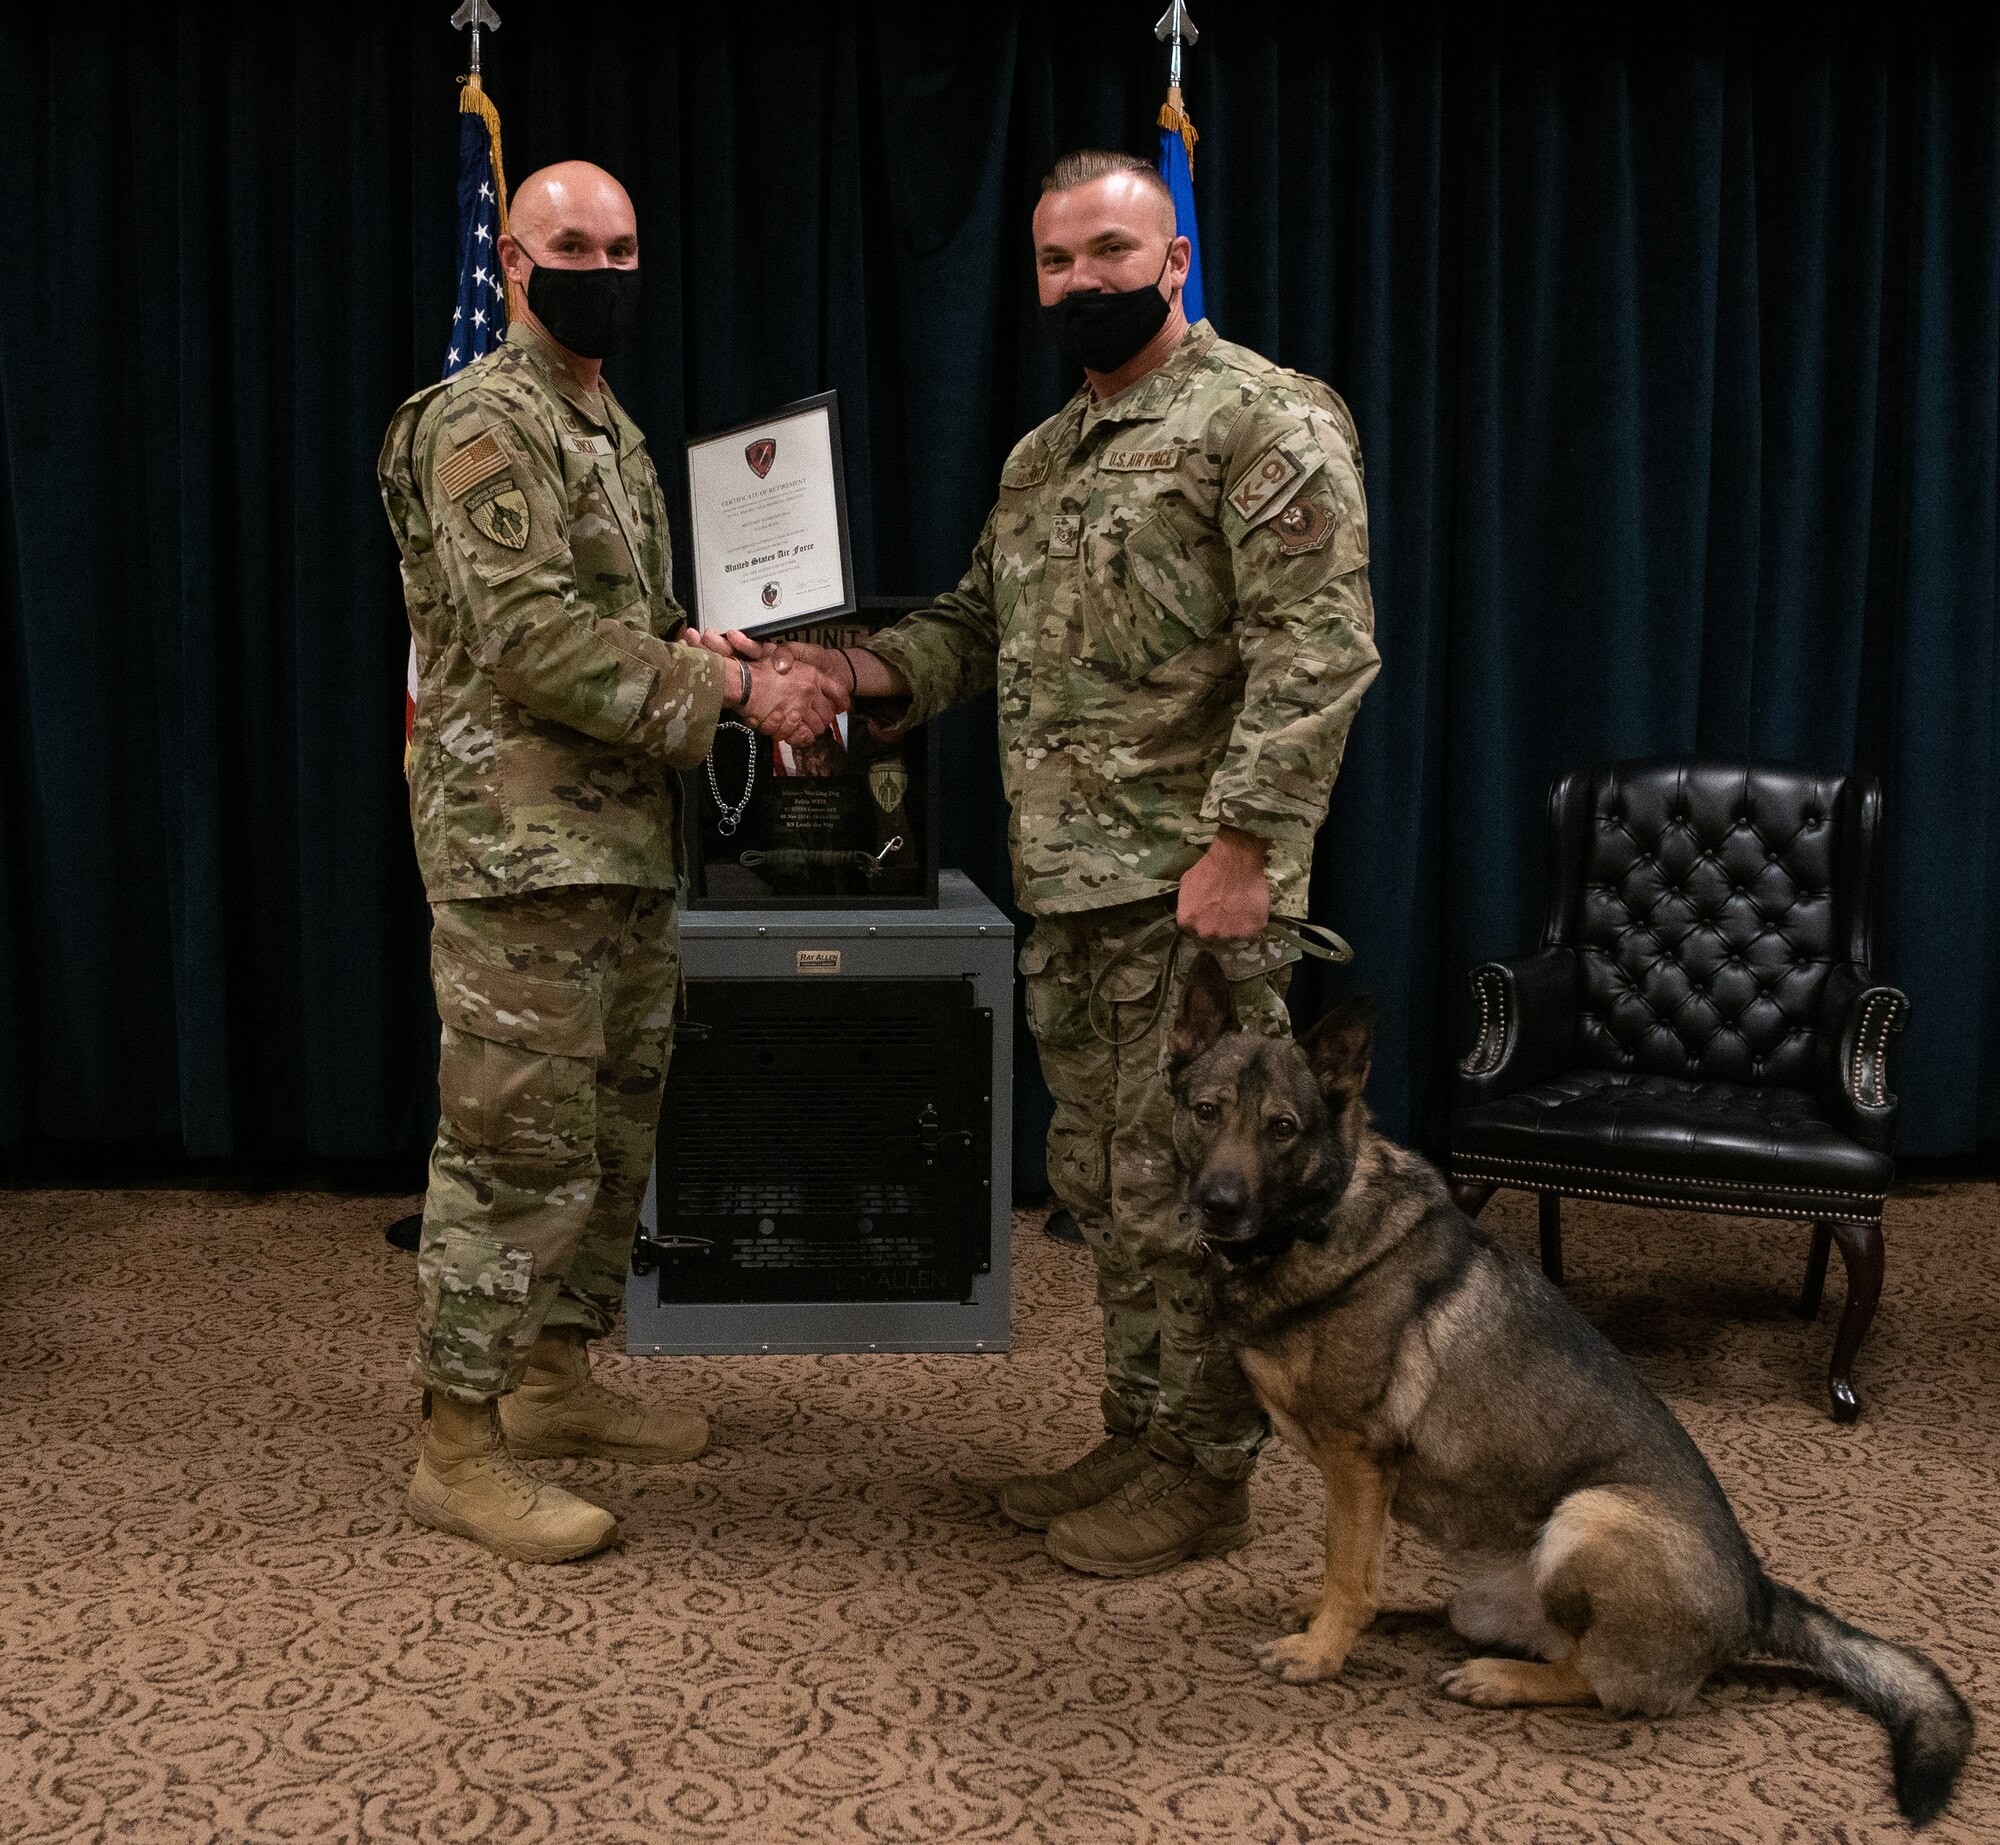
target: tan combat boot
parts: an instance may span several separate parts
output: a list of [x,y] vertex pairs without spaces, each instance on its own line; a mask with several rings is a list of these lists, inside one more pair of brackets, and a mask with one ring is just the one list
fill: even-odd
[[500,1423],[509,1449],[518,1456],[535,1458],[590,1457],[633,1462],[679,1462],[694,1458],[706,1448],[710,1432],[706,1417],[696,1411],[643,1404],[610,1391],[592,1380],[585,1332],[579,1327],[545,1328],[531,1348],[523,1386],[501,1400]]
[[494,1403],[465,1404],[438,1392],[429,1394],[423,1446],[409,1492],[410,1513],[419,1523],[472,1540],[502,1556],[533,1562],[558,1562],[586,1556],[611,1543],[619,1531],[613,1514],[552,1484],[539,1481],[516,1463],[502,1442]]
[[999,1510],[1013,1523],[1032,1531],[1045,1531],[1057,1517],[1097,1504],[1127,1483],[1143,1468],[1148,1457],[1142,1427],[1118,1399],[1107,1393],[1104,1404],[1108,1433],[1102,1441],[1078,1459],[1055,1472],[1018,1475],[1003,1482],[995,1494]]
[[1241,1546],[1250,1537],[1248,1483],[1219,1481],[1188,1458],[1157,1452],[1162,1443],[1157,1435],[1137,1474],[1099,1503],[1058,1517],[1047,1528],[1046,1547],[1051,1555],[1072,1569],[1105,1577],[1128,1578],[1149,1575],[1190,1557],[1218,1555]]

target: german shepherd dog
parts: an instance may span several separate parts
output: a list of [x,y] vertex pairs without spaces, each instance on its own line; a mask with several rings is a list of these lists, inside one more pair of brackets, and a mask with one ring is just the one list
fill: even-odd
[[1889,1729],[1900,1809],[1920,1825],[1943,1809],[1969,1751],[1973,1724],[1966,1703],[1925,1655],[1859,1630],[1764,1573],[1705,1459],[1668,1409],[1542,1275],[1501,1248],[1456,1208],[1434,1168],[1375,1132],[1362,1098],[1373,1046],[1372,1008],[1365,999],[1333,1009],[1298,1042],[1236,1030],[1227,978],[1206,951],[1192,966],[1169,1049],[1188,1220],[1214,1269],[1223,1328],[1275,1430],[1319,1467],[1328,1497],[1324,1596],[1299,1608],[1302,1629],[1258,1648],[1261,1665],[1299,1684],[1335,1675],[1378,1609],[1387,1526],[1392,1513],[1448,1554],[1463,1582],[1445,1612],[1461,1636],[1509,1656],[1476,1657],[1443,1676],[1445,1694],[1476,1706],[1599,1704],[1613,1713],[1668,1714],[1688,1707],[1712,1672],[1756,1656],[1796,1664],[1833,1683]]

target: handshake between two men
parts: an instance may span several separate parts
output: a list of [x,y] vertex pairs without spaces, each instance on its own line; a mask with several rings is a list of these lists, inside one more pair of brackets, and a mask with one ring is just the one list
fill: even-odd
[[[845,711],[854,698],[900,699],[909,696],[910,684],[897,666],[865,648],[832,648],[787,638],[764,643],[739,630],[698,632],[690,628],[682,637],[742,666],[751,691],[745,706],[746,721],[796,746],[805,741],[755,715],[750,705],[804,721],[823,699],[833,698],[832,711]],[[1180,881],[1175,913],[1182,929],[1199,938],[1217,942],[1252,941],[1263,933],[1271,914],[1264,842],[1256,836],[1225,825]],[[900,728],[870,721],[870,732],[884,741],[900,733]],[[810,733],[817,736],[832,721],[829,715]],[[790,690],[764,691],[770,683]]]
[[813,660],[802,658],[803,650],[791,644],[770,648],[735,630],[726,636],[689,627],[682,634],[682,643],[707,649],[733,664],[742,675],[725,700],[740,721],[778,741],[801,749],[826,732],[849,707],[858,686],[853,671],[841,672],[837,662],[847,657],[828,649],[812,648]]

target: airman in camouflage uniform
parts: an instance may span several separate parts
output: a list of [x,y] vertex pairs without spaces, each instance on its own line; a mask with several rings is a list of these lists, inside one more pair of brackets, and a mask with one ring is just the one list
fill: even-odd
[[[1055,1104],[1049,1168],[1095,1257],[1105,1342],[1107,1439],[1070,1468],[1008,1482],[1000,1506],[1072,1567],[1127,1577],[1239,1544],[1248,1530],[1246,1481],[1268,1430],[1216,1326],[1210,1290],[1179,1214],[1166,1041],[1191,955],[1172,924],[1191,925],[1189,890],[1221,835],[1260,842],[1267,889],[1240,924],[1214,928],[1240,1017],[1251,1028],[1286,1032],[1287,952],[1259,938],[1264,915],[1303,916],[1313,847],[1357,704],[1377,673],[1358,435],[1344,403],[1324,385],[1224,341],[1206,321],[1168,324],[1127,383],[1093,381],[1012,450],[970,566],[956,590],[867,643],[860,692],[908,690],[911,724],[995,686],[1017,900],[1036,922],[1021,955],[1028,1011]],[[1149,280],[1163,259],[1158,241],[1133,249],[1127,273]],[[1144,164],[1095,155],[1075,184]]]
[[[588,363],[558,344],[530,313],[517,315],[501,348],[406,402],[392,421],[378,467],[384,502],[398,546],[420,680],[408,761],[412,832],[433,915],[432,978],[441,1018],[440,1112],[419,1254],[419,1335],[414,1368],[426,1391],[427,1435],[410,1501],[417,1518],[512,1555],[546,1560],[582,1554],[616,1535],[610,1514],[532,1478],[508,1456],[583,1454],[656,1460],[691,1457],[708,1439],[703,1416],[625,1402],[590,1381],[584,1342],[609,1332],[617,1312],[653,1151],[679,986],[677,774],[706,755],[723,704],[747,699],[751,675],[677,639],[686,621],[672,594],[667,509],[641,434]],[[525,230],[522,194],[564,226],[607,212],[613,262],[637,241],[624,191],[597,169],[571,165],[522,182],[514,228]]]

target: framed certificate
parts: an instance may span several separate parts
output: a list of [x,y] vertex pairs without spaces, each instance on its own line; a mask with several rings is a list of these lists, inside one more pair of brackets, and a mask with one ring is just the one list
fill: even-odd
[[693,438],[687,442],[692,527],[695,618],[700,629],[765,633],[853,613],[856,606],[836,392],[829,391],[729,429]]

